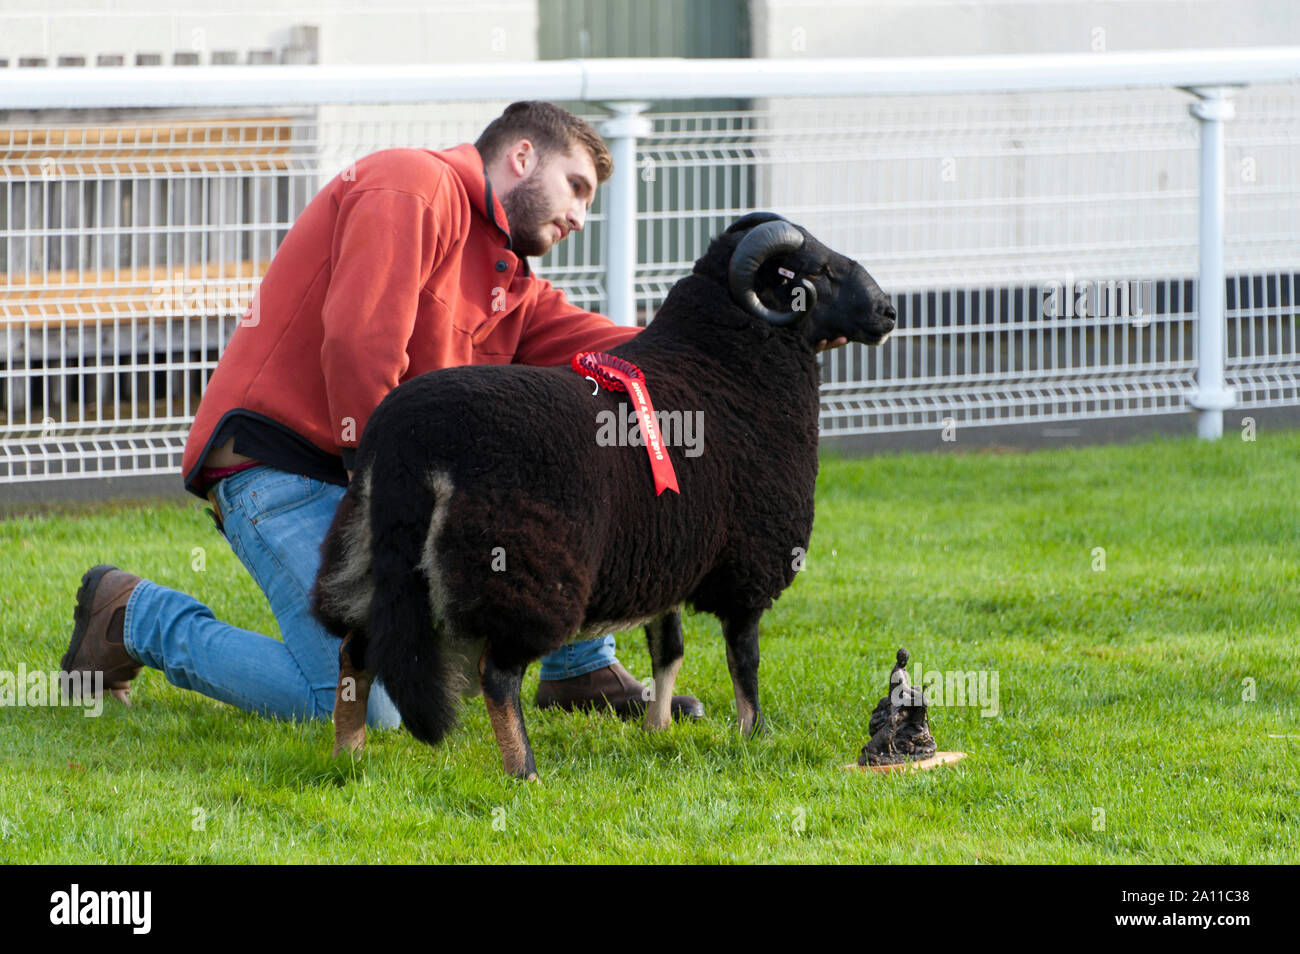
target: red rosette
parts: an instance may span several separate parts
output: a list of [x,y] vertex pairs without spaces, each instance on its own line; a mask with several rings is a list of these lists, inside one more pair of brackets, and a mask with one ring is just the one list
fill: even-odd
[[632,397],[640,431],[650,462],[657,495],[668,489],[680,494],[673,466],[663,443],[644,373],[628,360],[607,353],[591,352],[580,352],[571,359],[571,366],[576,373],[594,379],[599,386],[607,390],[627,393]]
[[621,358],[607,353],[589,352],[580,352],[573,357],[571,364],[573,370],[582,375],[593,377],[602,388],[614,391],[627,391],[624,379],[636,380],[645,383],[644,373],[632,363]]

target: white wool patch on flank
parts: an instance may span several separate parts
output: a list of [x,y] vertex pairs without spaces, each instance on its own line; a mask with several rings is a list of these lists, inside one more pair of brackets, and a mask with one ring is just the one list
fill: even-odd
[[434,620],[439,621],[445,618],[448,599],[437,548],[438,539],[447,516],[450,500],[455,489],[449,473],[440,471],[427,475],[428,486],[434,496],[435,502],[431,515],[419,567],[424,574],[428,584],[430,607]]
[[358,474],[358,503],[351,515],[341,528],[344,559],[333,571],[323,576],[320,582],[321,606],[326,613],[341,619],[351,627],[362,627],[369,619],[374,590],[372,574],[369,478],[367,473]]

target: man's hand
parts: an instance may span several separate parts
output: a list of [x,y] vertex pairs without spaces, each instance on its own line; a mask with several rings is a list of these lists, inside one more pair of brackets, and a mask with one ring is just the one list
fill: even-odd
[[823,339],[818,344],[815,351],[820,352],[847,344],[847,337],[840,337],[831,341]]
[[349,483],[352,481],[354,472],[350,470],[347,471],[347,472]]

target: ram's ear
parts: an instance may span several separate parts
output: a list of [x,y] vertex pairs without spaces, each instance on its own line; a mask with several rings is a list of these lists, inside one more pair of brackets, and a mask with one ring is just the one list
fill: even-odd
[[746,215],[732,223],[727,229],[725,234],[729,234],[746,231],[756,226],[766,222],[777,220],[785,221],[784,217],[770,211],[757,211]]

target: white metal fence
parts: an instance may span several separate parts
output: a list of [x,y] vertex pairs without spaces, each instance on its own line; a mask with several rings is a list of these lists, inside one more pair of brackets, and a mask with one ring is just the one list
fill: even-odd
[[[823,433],[839,434],[1186,411],[1196,402],[1213,428],[1215,397],[1232,388],[1237,408],[1300,403],[1295,294],[1300,253],[1300,58],[1202,56],[1197,64],[1160,56],[1110,57],[1115,73],[1035,58],[857,64],[763,61],[764,73],[743,81],[709,65],[677,95],[814,93],[756,99],[750,109],[721,113],[658,113],[624,120],[623,134],[636,131],[635,169],[624,161],[587,224],[540,264],[581,306],[644,322],[714,234],[753,207],[778,210],[865,265],[896,301],[900,327],[881,349],[848,348],[823,355]],[[174,471],[201,391],[279,242],[311,195],[356,157],[390,146],[444,147],[472,139],[503,107],[506,88],[541,98],[588,100],[592,120],[607,114],[598,104],[674,95],[664,79],[627,61],[587,62],[576,87],[562,64],[535,64],[527,77],[458,76],[459,88],[429,87],[407,71],[370,71],[330,85],[339,70],[282,67],[258,95],[252,69],[185,70],[182,84],[88,88],[69,70],[25,70],[45,80],[16,86],[0,78],[0,205],[0,481]],[[1221,322],[1200,323],[1196,288],[1217,240],[1225,297]],[[1194,95],[1173,87],[1254,81],[1230,93],[1236,118],[1193,118]],[[1214,233],[1214,150],[1222,157],[1224,229]],[[1218,329],[1222,383],[1205,371],[1206,332]],[[1223,147],[1203,141],[1206,126],[1225,132]]]

